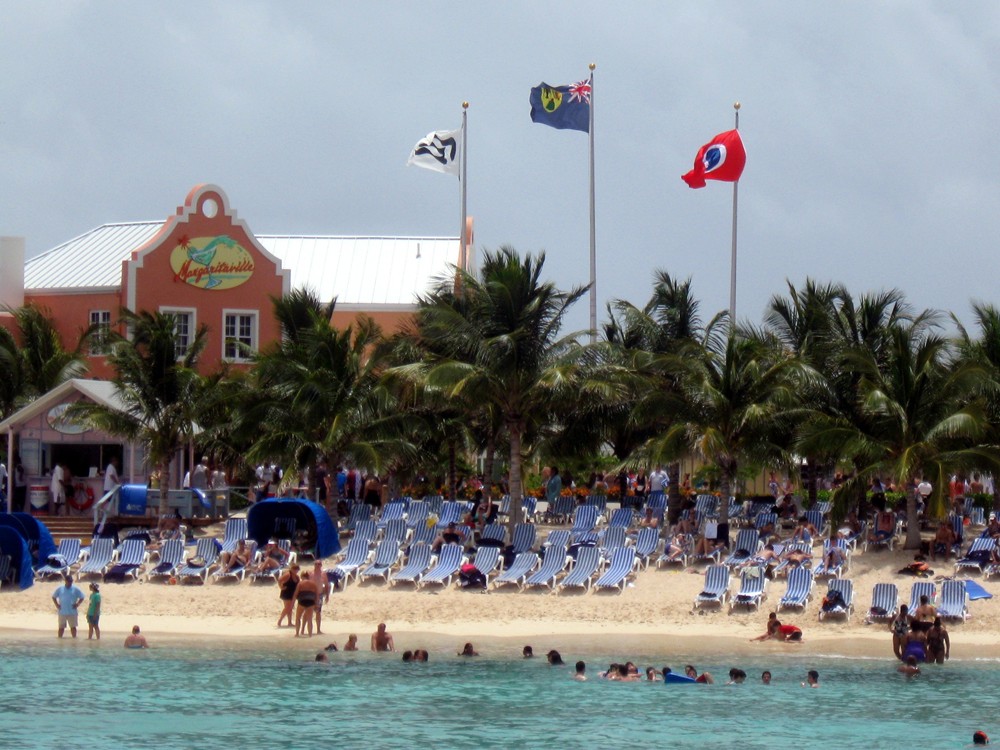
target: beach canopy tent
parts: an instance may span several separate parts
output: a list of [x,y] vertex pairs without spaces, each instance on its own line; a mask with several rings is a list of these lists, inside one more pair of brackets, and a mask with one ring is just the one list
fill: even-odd
[[29,514],[21,513],[0,513],[0,527],[12,528],[25,540],[32,558],[31,563],[44,564],[49,556],[56,553],[56,547],[53,539],[47,527]]
[[247,515],[248,531],[249,537],[262,547],[273,537],[282,536],[281,531],[288,523],[288,519],[293,519],[296,531],[304,531],[310,542],[314,540],[314,556],[318,559],[328,557],[340,551],[339,534],[324,507],[314,502],[308,500],[285,498],[271,498],[256,503],[250,507]]
[[31,555],[27,542],[13,526],[0,526],[0,555],[11,557],[11,569],[14,573],[14,580],[23,591],[33,585],[34,577]]

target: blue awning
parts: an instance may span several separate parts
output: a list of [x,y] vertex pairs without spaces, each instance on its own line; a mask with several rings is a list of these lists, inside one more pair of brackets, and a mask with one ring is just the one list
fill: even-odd
[[15,572],[14,579],[22,590],[29,588],[33,585],[34,577],[31,555],[27,542],[13,525],[0,525],[0,555],[6,555],[11,557],[12,568]]
[[251,506],[247,515],[249,537],[255,540],[259,546],[265,545],[269,539],[275,536],[277,531],[285,525],[284,521],[277,523],[275,519],[293,519],[295,529],[305,530],[310,537],[315,537],[315,558],[326,558],[340,551],[339,533],[324,507],[309,500],[282,498],[273,498],[257,502]]
[[57,553],[57,549],[50,531],[44,523],[30,514],[16,511],[13,516],[21,521],[24,526],[28,531],[29,548],[33,546],[38,548],[37,560],[44,565],[50,556]]

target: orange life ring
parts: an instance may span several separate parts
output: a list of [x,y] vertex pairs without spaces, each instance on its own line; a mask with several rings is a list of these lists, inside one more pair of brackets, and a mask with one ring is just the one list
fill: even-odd
[[[71,498],[67,498],[68,504],[75,509],[81,511],[89,509],[95,503],[95,496],[92,488],[81,483],[77,483],[74,487],[74,492]],[[81,497],[85,498],[82,502],[79,498]]]

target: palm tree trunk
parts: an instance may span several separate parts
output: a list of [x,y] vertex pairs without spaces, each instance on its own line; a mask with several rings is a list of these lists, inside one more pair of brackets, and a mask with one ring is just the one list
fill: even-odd
[[680,514],[682,510],[683,500],[680,485],[680,462],[673,462],[668,467],[668,522],[671,526],[677,523]]
[[170,457],[168,456],[161,460],[160,467],[159,493],[158,513],[161,517],[169,513],[169,500],[168,493],[169,491]]
[[721,495],[720,500],[718,531],[717,540],[722,542],[728,548],[730,543],[729,536],[729,499],[732,492],[733,481],[736,473],[735,463],[732,467],[726,466],[722,467],[720,486]]
[[509,473],[510,507],[508,516],[509,538],[513,539],[514,528],[521,522],[522,510],[521,447],[521,430],[519,425],[509,424],[510,442],[510,469]]
[[457,499],[457,477],[456,454],[456,448],[454,440],[449,440],[448,449],[449,471],[449,499],[453,501]]
[[807,485],[809,503],[810,507],[814,506],[818,499],[818,484],[817,479],[818,469],[816,460],[812,457],[806,457]]
[[487,499],[492,500],[493,477],[495,460],[496,446],[496,438],[495,434],[491,432],[487,441],[484,470],[484,492]]
[[911,491],[907,492],[906,503],[907,531],[904,545],[904,549],[911,550],[920,548],[921,542],[920,525],[917,516],[917,493],[914,487]]

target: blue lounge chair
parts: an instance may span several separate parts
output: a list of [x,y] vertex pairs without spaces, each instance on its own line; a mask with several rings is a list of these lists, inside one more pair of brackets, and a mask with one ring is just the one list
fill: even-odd
[[899,607],[898,600],[898,590],[896,585],[891,583],[878,583],[873,587],[872,601],[868,617],[868,621],[881,621],[890,620],[896,616]]
[[574,541],[579,537],[594,531],[597,523],[597,509],[592,506],[583,505],[578,507],[574,515],[574,521],[571,530],[571,536]]
[[431,549],[429,544],[421,542],[411,546],[409,556],[404,566],[389,576],[390,585],[394,585],[400,582],[410,582],[416,584],[430,566],[431,556]]
[[561,589],[573,587],[589,590],[594,576],[600,566],[602,559],[600,551],[597,547],[585,547],[580,549],[573,567],[569,574],[558,584]]
[[422,500],[428,504],[429,513],[440,517],[444,501],[443,495],[427,495]]
[[[808,542],[799,542],[785,545],[781,552],[782,556],[780,562],[773,569],[773,575],[778,576],[787,576],[788,572],[797,568],[811,565],[812,557],[812,544]],[[794,553],[794,558],[789,556]]]
[[297,529],[297,522],[296,518],[288,516],[279,516],[274,518],[272,536],[277,539],[286,539],[291,540],[295,538]]
[[[598,545],[605,559],[609,559],[615,549],[627,546],[627,536],[625,528],[618,526],[613,526],[606,529],[603,535],[600,539]],[[584,539],[581,537],[580,542]]]
[[248,556],[248,562],[242,565],[237,563],[227,570],[220,566],[213,574],[213,579],[217,582],[229,579],[244,580],[247,573],[256,555],[257,547],[256,541],[252,540],[247,540],[246,545]]
[[350,540],[345,550],[343,560],[335,566],[334,572],[342,577],[345,587],[352,575],[356,577],[361,568],[368,564],[370,553],[369,541],[355,537]]
[[754,527],[759,533],[764,534],[766,529],[770,528],[772,531],[768,534],[774,534],[777,530],[777,525],[778,521],[776,513],[769,511],[758,513],[754,519]]
[[219,544],[215,538],[203,537],[197,541],[195,552],[193,560],[203,563],[198,565],[188,562],[177,571],[178,582],[183,582],[187,580],[194,580],[205,584],[209,569],[215,565],[219,556]]
[[568,548],[570,541],[570,530],[551,530],[543,543],[543,547],[552,547],[554,546]]
[[534,586],[544,586],[554,589],[557,577],[565,570],[567,563],[567,553],[565,547],[557,546],[549,546],[546,551],[540,568],[525,580],[523,587]]
[[148,558],[145,540],[138,538],[130,538],[124,540],[118,550],[118,558],[107,570],[104,575],[104,581],[124,582],[126,578],[136,579],[143,570]]
[[713,495],[698,495],[695,502],[695,508],[702,517],[713,518],[718,516],[718,509],[719,499]]
[[955,562],[955,573],[976,569],[982,574],[990,564],[997,544],[991,537],[977,537],[971,543],[969,548],[964,557]]
[[744,606],[750,609],[758,610],[763,599],[766,595],[766,588],[767,580],[765,567],[757,566],[745,568],[742,572],[740,589],[730,602],[730,613],[738,606]]
[[[679,544],[676,536],[664,542],[664,550],[657,559],[656,564],[658,570],[662,565],[679,564],[683,567],[687,567],[688,559],[693,547],[693,538],[689,535],[683,535]],[[676,546],[676,550],[671,548]]]
[[792,608],[804,608],[811,596],[814,582],[813,572],[809,568],[798,567],[789,572],[785,594],[779,601],[777,609]]
[[179,539],[170,539],[164,541],[161,546],[158,564],[151,568],[147,573],[147,580],[151,581],[155,578],[161,578],[168,579],[174,576],[184,561],[184,541]]
[[515,526],[512,544],[512,550],[515,556],[523,552],[530,551],[534,546],[536,539],[536,525],[528,523],[521,523]]
[[608,524],[609,528],[619,527],[626,529],[633,523],[633,513],[631,508],[617,508],[612,514]]
[[408,549],[412,549],[416,544],[424,543],[428,545],[432,545],[438,534],[437,528],[432,525],[423,525],[415,528],[411,537]]
[[662,527],[666,510],[667,499],[664,493],[659,492],[648,495],[642,510],[642,515],[645,516],[647,510],[652,510],[652,516],[658,520],[660,527]]
[[936,583],[929,581],[918,581],[913,584],[911,588],[911,595],[908,607],[911,614],[915,612],[920,603],[920,597],[927,596],[930,604],[936,605],[937,593]]
[[710,604],[717,604],[721,607],[724,606],[729,593],[730,571],[726,565],[712,565],[705,570],[705,582],[703,591],[698,594],[693,602],[695,610],[700,606]]
[[378,529],[384,529],[387,524],[393,521],[404,521],[405,502],[396,500],[386,504],[377,523]]
[[940,617],[948,619],[958,619],[964,622],[969,615],[968,604],[968,597],[965,580],[947,580],[942,583],[940,602],[937,607],[937,612]]
[[98,537],[92,541],[87,558],[78,571],[78,575],[82,578],[88,575],[103,575],[111,563],[114,552],[114,539]]
[[363,541],[370,546],[373,544],[377,534],[377,524],[375,520],[371,519],[359,521],[355,528],[353,539],[358,539]]
[[546,511],[546,519],[551,523],[565,523],[573,513],[575,502],[574,498],[569,496],[559,496]]
[[537,499],[533,497],[529,496],[522,499],[522,505],[523,519],[526,521],[533,521],[536,513],[537,503]]
[[382,540],[395,540],[398,546],[405,540],[407,533],[406,523],[402,518],[390,520],[382,529]]
[[228,518],[225,524],[222,546],[222,552],[231,552],[236,548],[238,541],[248,539],[247,518]]
[[501,558],[499,547],[483,547],[478,549],[472,563],[477,570],[488,580],[490,576],[499,568]]
[[56,559],[46,563],[36,570],[35,576],[41,579],[57,575],[64,576],[68,574],[73,566],[79,563],[81,555],[81,539],[75,539],[65,539],[61,540],[56,551]]
[[647,527],[639,529],[636,539],[635,546],[635,552],[638,563],[643,568],[648,567],[649,561],[655,555],[659,549],[660,541],[658,529]]
[[290,540],[284,539],[278,539],[275,544],[287,554],[283,558],[277,566],[262,567],[263,557],[266,549],[258,549],[255,555],[254,562],[255,566],[253,570],[249,571],[250,581],[258,581],[264,579],[268,579],[273,582],[277,582],[283,573],[296,559],[296,553],[291,552],[291,545]]
[[426,525],[429,514],[429,504],[423,501],[415,501],[410,503],[406,516],[406,527],[411,530],[420,525]]
[[350,509],[347,523],[344,529],[347,533],[356,532],[358,524],[362,522],[371,520],[371,506],[363,503],[355,503]]
[[487,544],[486,546],[505,546],[507,532],[506,527],[501,524],[493,523],[486,526],[481,536],[481,541],[489,541],[497,544],[494,545]]
[[748,562],[751,558],[757,554],[761,547],[760,535],[757,529],[742,529],[738,533],[731,553],[722,564],[731,568]]
[[817,510],[807,510],[804,514],[809,524],[816,528],[818,536],[821,539],[829,537],[830,531],[829,520],[822,513]]
[[462,546],[457,544],[445,544],[441,548],[436,565],[420,577],[417,583],[420,588],[429,583],[439,583],[446,587],[450,585],[454,577],[457,576],[464,561],[464,550]]
[[815,577],[833,577],[840,578],[845,571],[850,567],[851,551],[846,540],[832,538],[824,542],[822,558],[814,570]]
[[[818,618],[821,622],[825,617],[833,615],[844,615],[848,620],[853,612],[854,604],[854,593],[853,584],[850,579],[838,578],[829,579],[827,596],[819,611]],[[834,596],[833,592],[839,593],[839,597]]]
[[537,566],[539,558],[536,553],[529,551],[525,551],[518,554],[509,567],[493,580],[493,584],[495,588],[508,583],[517,585],[519,588],[523,588],[525,580]]
[[457,501],[447,501],[443,503],[437,526],[442,530],[452,523],[459,524],[462,519],[462,515],[464,508],[464,504]]
[[634,573],[636,567],[635,550],[631,547],[618,547],[613,551],[611,559],[607,569],[593,584],[594,588],[619,588],[623,593],[630,576]]
[[379,577],[388,582],[391,571],[399,562],[402,556],[400,545],[400,540],[391,537],[387,537],[380,542],[376,550],[373,561],[357,574],[356,578],[370,578]]

